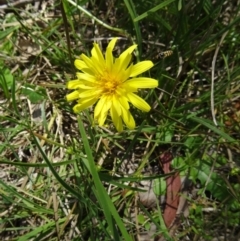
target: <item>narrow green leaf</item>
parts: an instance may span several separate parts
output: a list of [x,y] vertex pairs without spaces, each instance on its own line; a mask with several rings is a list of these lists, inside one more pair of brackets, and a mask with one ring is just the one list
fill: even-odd
[[195,116],[191,116],[187,119],[192,119],[192,120],[205,126],[220,136],[228,141],[233,142],[239,142],[224,132],[222,131],[217,127],[213,125],[212,126],[212,122],[209,122],[209,120],[201,118]]
[[89,145],[88,139],[81,119],[79,116],[78,119],[79,129],[81,134],[84,147],[88,158],[90,171],[96,188],[96,196],[99,202],[100,203],[105,214],[105,217],[111,230],[112,234],[118,241],[119,237],[116,234],[116,228],[113,222],[112,216],[114,218],[124,238],[124,240],[128,241],[132,240],[128,233],[127,232],[121,219],[105,189],[103,186],[98,174],[95,164],[91,149]]
[[142,19],[147,17],[149,15],[153,13],[162,8],[163,8],[173,2],[177,0],[168,0],[166,1],[165,1],[162,3],[147,11],[134,19],[135,22],[142,20]]

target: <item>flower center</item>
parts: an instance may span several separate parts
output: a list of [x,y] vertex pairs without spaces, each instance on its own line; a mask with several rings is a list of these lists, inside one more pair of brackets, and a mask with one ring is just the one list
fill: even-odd
[[103,75],[98,77],[99,81],[100,87],[101,88],[103,93],[109,95],[114,95],[121,82],[120,80],[113,75],[107,71],[105,71]]

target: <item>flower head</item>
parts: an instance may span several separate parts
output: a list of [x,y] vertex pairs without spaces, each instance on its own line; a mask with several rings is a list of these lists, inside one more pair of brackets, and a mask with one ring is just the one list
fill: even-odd
[[101,127],[104,123],[109,112],[115,126],[118,131],[123,131],[123,121],[129,129],[135,129],[135,121],[129,110],[130,108],[129,103],[141,110],[146,112],[150,110],[150,107],[142,98],[135,94],[140,88],[153,88],[158,86],[157,80],[150,78],[136,76],[150,69],[154,64],[150,61],[143,61],[133,65],[131,62],[132,53],[137,46],[138,45],[133,45],[124,51],[118,58],[114,58],[112,52],[118,38],[114,38],[109,43],[106,50],[105,57],[100,49],[99,45],[95,43],[91,51],[92,56],[89,59],[85,54],[81,54],[80,59],[76,59],[74,64],[81,72],[77,72],[77,79],[69,81],[66,88],[74,90],[74,91],[66,96],[67,101],[79,100],[73,109],[75,113],[77,113],[97,103],[94,110],[94,118]]

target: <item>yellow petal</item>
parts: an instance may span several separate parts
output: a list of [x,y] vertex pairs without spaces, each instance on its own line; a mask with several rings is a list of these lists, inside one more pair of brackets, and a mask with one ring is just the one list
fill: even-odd
[[137,108],[143,111],[148,112],[151,108],[148,104],[147,102],[137,95],[133,93],[128,93],[127,96],[129,100],[129,102],[130,102]]
[[91,97],[93,96],[90,97],[82,98],[78,100],[78,104],[84,104],[89,102],[93,102],[93,104],[99,99],[94,97],[96,96]]
[[100,49],[98,44],[96,43],[94,43],[94,46],[91,52],[92,53],[92,57],[96,59],[97,61],[101,63],[104,62],[105,62],[102,52]]
[[92,88],[93,89],[81,91],[81,93],[79,93],[79,98],[84,98],[93,97],[98,99],[101,93],[101,89]]
[[108,100],[110,99],[105,96],[102,96],[95,107],[94,112],[94,119],[97,119],[99,115],[100,117],[101,113],[102,112],[106,112],[111,108],[112,102]]
[[135,78],[128,80],[124,83],[125,88],[128,88],[128,86],[134,88],[139,88],[137,89],[146,88],[154,88],[158,86],[158,81],[154,79],[145,77],[138,77],[140,78]]
[[131,70],[133,66],[133,64],[130,64],[127,69],[121,71],[122,73],[121,74],[122,82],[124,82],[128,79],[129,79],[131,72]]
[[153,61],[144,61],[140,62],[133,66],[133,67],[131,71],[130,77],[133,77],[138,75],[148,70],[154,66],[152,62]]
[[95,75],[101,75],[101,77],[104,73],[105,68],[106,70],[106,66],[105,62],[100,62],[96,59],[93,57],[92,56],[92,60],[94,67],[94,71]]
[[84,61],[82,60],[76,59],[74,62],[75,67],[80,70],[88,68],[88,67]]
[[116,91],[116,93],[120,96],[124,96],[126,93],[131,92],[137,92],[138,90],[138,88],[132,87],[131,86],[124,83],[122,86],[122,88],[118,88]]
[[77,78],[77,80],[72,80],[67,82],[66,87],[68,89],[77,89],[79,85],[80,83],[81,85],[81,80],[80,82]]
[[113,96],[112,101],[112,105],[113,103],[114,108],[116,111],[119,117],[121,114],[121,106],[118,100],[119,99],[115,97],[117,96]]
[[87,108],[93,105],[97,100],[95,99],[88,99],[88,101],[86,101],[83,103],[76,104],[73,108],[74,112],[77,113],[78,113]]
[[119,72],[121,75],[121,71],[126,69],[128,66],[132,58],[132,55],[131,55],[134,50],[137,46],[138,45],[133,45],[131,46],[122,53],[116,60],[114,64],[113,71],[116,75],[119,75]]
[[117,77],[123,81],[121,82],[125,81],[125,80],[122,75],[123,75],[124,72],[123,72],[128,66],[132,58],[133,57],[129,54],[128,54],[124,57],[126,58],[117,58],[113,66],[112,71],[116,76],[119,76]]
[[129,111],[123,108],[122,109],[122,117],[124,122],[129,129],[134,129],[135,127],[135,122],[133,117]]
[[108,112],[111,107],[111,102],[107,100],[109,99],[105,97],[102,97],[98,102],[95,108],[94,113],[94,119],[96,119],[97,120],[99,125],[102,126],[103,126],[107,116]]
[[108,112],[101,112],[97,119],[99,126],[103,126],[105,122]]
[[92,75],[85,73],[77,72],[76,75],[79,80],[83,80],[89,82],[95,83],[97,81],[95,76],[93,75]]
[[92,58],[90,58],[84,54],[81,54],[80,58],[81,56],[81,58],[85,63],[86,67],[93,71],[94,72],[95,71],[95,67],[91,59]]
[[136,49],[137,45],[135,44],[131,46],[122,53],[119,57],[119,58],[122,62],[122,59],[125,59],[129,54],[130,56],[135,49]]
[[106,64],[107,68],[110,70],[112,69],[112,65],[113,65],[114,58],[112,54],[112,52],[115,46],[116,42],[119,39],[117,38],[113,38],[109,43],[107,47],[106,54],[105,52]]
[[108,51],[112,52],[115,46],[116,42],[118,39],[118,37],[116,37],[112,39],[109,43],[107,47],[107,51]]
[[118,117],[118,114],[115,108],[114,107],[113,105],[110,110],[110,114],[114,125],[119,133],[120,132],[123,130],[122,119],[119,115]]
[[74,80],[67,82],[66,86],[67,88],[68,89],[81,89],[83,90],[88,89],[92,89],[94,88],[92,84],[87,82],[83,80]]
[[71,93],[66,95],[67,102],[68,100],[69,102],[79,98],[79,92],[77,91],[75,91]]
[[123,96],[119,97],[119,101],[123,107],[123,108],[128,109],[130,108],[128,103],[128,99],[124,96],[126,95],[121,95]]

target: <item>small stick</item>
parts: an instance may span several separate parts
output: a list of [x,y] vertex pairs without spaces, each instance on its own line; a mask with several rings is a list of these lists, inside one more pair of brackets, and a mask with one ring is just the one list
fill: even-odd
[[214,108],[214,80],[215,66],[218,53],[222,43],[228,33],[228,31],[226,31],[221,38],[221,39],[219,43],[216,48],[213,59],[212,63],[211,80],[211,110],[213,121],[216,126],[218,126],[215,115]]

